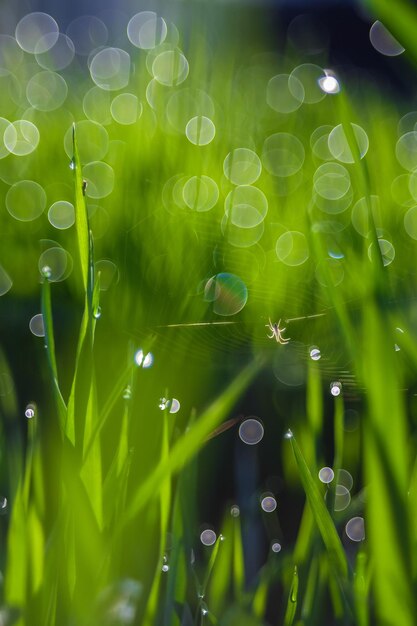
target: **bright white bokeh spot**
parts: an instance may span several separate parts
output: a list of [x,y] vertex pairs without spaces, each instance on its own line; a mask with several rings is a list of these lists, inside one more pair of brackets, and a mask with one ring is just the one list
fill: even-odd
[[271,549],[274,553],[278,553],[280,552],[282,548],[280,543],[278,542],[274,542],[271,547]]
[[345,531],[350,540],[357,542],[361,541],[365,539],[365,535],[364,518],[357,516],[350,519],[347,523],[345,527]]
[[[180,403],[176,398],[172,398],[172,399],[170,402],[169,413],[174,414],[176,414],[180,409]],[[146,362],[146,357],[145,360]],[[144,366],[145,368],[145,363]]]
[[320,349],[314,346],[310,348],[309,353],[310,357],[313,361],[317,361],[320,360],[321,356],[321,354]]
[[388,30],[381,21],[377,20],[372,25],[370,29],[369,36],[371,42],[373,46],[377,51],[386,56],[397,56],[403,53],[405,49],[400,43]]
[[318,475],[321,482],[327,484],[329,484],[334,478],[334,472],[331,468],[326,466],[327,467],[322,467],[319,471]]
[[289,440],[291,440],[294,436],[294,435],[291,429],[289,429],[285,432],[284,437],[284,439]]
[[214,139],[216,131],[215,126],[211,119],[205,116],[195,116],[188,121],[185,129],[185,133],[189,141],[195,145],[202,146],[209,144]]
[[241,424],[239,428],[239,436],[241,440],[245,443],[249,445],[254,445],[259,443],[262,439],[264,435],[264,428],[262,424],[258,419],[254,418],[246,418]]
[[149,352],[149,353],[144,354],[143,349],[138,349],[134,356],[134,360],[137,366],[141,367],[145,369],[149,368],[153,365],[154,359],[153,354]]
[[29,324],[29,328],[33,335],[37,336],[38,337],[44,337],[45,335],[45,330],[44,326],[43,315],[41,314],[35,314],[30,320]]
[[235,185],[249,185],[254,183],[260,176],[262,169],[261,161],[255,152],[246,148],[237,148],[230,152],[226,157],[223,164],[223,170],[226,177]]
[[338,80],[334,74],[329,70],[324,70],[325,75],[318,79],[318,85],[325,93],[330,94],[336,94],[340,92],[340,85]]
[[276,499],[272,496],[271,495],[267,495],[262,498],[261,503],[261,507],[265,512],[269,513],[274,511],[277,507],[277,503]]
[[36,406],[32,403],[30,404],[28,404],[25,410],[25,416],[27,419],[31,419],[35,417],[36,411]]
[[200,533],[200,540],[202,544],[206,546],[210,546],[214,544],[215,543],[217,538],[216,534],[213,530],[209,529],[206,529]]
[[342,384],[339,382],[335,381],[330,384],[330,393],[335,397],[339,396],[342,390]]
[[52,226],[60,230],[64,230],[70,228],[75,222],[75,210],[73,204],[67,201],[61,200],[53,203],[49,209],[48,214],[48,219]]

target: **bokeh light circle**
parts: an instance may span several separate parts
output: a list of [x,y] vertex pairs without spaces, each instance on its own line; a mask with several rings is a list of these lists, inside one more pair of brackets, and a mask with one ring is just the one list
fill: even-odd
[[329,133],[328,142],[329,149],[334,158],[344,163],[354,163],[357,157],[361,159],[366,155],[369,147],[369,139],[364,129],[360,126],[354,123],[350,123],[351,128],[352,138],[349,137],[342,123],[338,125]]
[[209,529],[206,529],[201,532],[200,536],[200,540],[203,545],[207,546],[211,546],[215,544],[217,538],[216,534],[213,530]]
[[277,506],[277,502],[274,496],[270,495],[264,495],[261,500],[261,506],[262,510],[268,513],[270,513],[276,510]]
[[365,538],[365,532],[364,519],[359,516],[355,516],[348,521],[345,527],[345,531],[350,540],[357,542],[363,541]]
[[32,334],[38,337],[44,337],[45,335],[45,330],[44,326],[43,315],[41,314],[36,314],[30,319],[29,324],[29,328]]
[[264,429],[263,425],[260,420],[256,418],[251,417],[245,419],[241,424],[239,428],[239,437],[245,444],[250,445],[255,445],[259,443],[262,439],[264,435]]
[[[83,120],[75,123],[75,130],[79,155],[82,163],[87,163],[101,160],[107,153],[109,145],[109,137],[107,131],[102,125],[90,120]],[[67,155],[71,159],[73,155],[73,127],[71,125],[64,136],[64,148]]]
[[150,11],[145,11],[135,14],[129,21],[127,27],[127,35],[130,42],[138,48],[148,50],[152,49],[163,43],[167,35],[168,30],[165,20],[154,12]]
[[232,224],[241,228],[251,228],[261,223],[266,216],[268,211],[268,202],[264,193],[258,188],[248,185],[242,185],[233,189],[226,198],[224,206],[226,215],[228,215]]
[[329,467],[322,467],[319,472],[318,474],[319,478],[322,483],[329,484],[334,478],[334,471]]
[[257,154],[252,150],[245,148],[237,148],[228,154],[225,159],[223,165],[223,170],[226,177],[235,185],[249,185],[255,182],[260,176],[262,168],[261,162]]
[[244,282],[236,275],[224,272],[216,275],[209,279],[205,285],[204,296],[205,300],[213,303],[213,310],[217,315],[228,316],[234,315],[242,310],[246,304],[248,297],[248,291]]
[[271,135],[267,138],[263,144],[262,157],[262,162],[267,171],[273,175],[281,177],[288,177],[294,175],[302,168],[305,158],[305,151],[300,139],[289,133],[282,132]]
[[180,84],[186,80],[189,70],[189,65],[187,60],[183,53],[178,49],[176,48],[171,50],[167,50],[157,55],[154,60],[152,66],[152,74],[156,81],[161,84],[167,86],[175,86]]
[[6,196],[6,207],[11,216],[20,221],[32,221],[39,217],[45,211],[47,199],[46,194],[42,186],[33,181],[27,180],[16,182],[9,190]]
[[111,115],[116,122],[123,125],[130,125],[135,123],[140,118],[143,109],[142,105],[138,99],[137,96],[131,93],[123,93],[118,95],[113,99],[110,107]]
[[60,230],[63,230],[71,227],[75,222],[75,210],[73,204],[67,201],[61,200],[53,203],[49,209],[48,214],[48,219],[52,226]]
[[83,176],[87,183],[86,192],[86,196],[91,198],[98,199],[108,196],[113,190],[115,177],[113,168],[106,163],[99,161],[95,161],[85,165],[82,170]]
[[3,134],[3,141],[9,152],[17,156],[25,156],[33,152],[38,146],[40,138],[39,130],[32,122],[25,120],[18,120],[8,125]]
[[55,72],[46,70],[35,74],[28,82],[26,90],[26,97],[33,108],[42,111],[51,111],[60,107],[64,102],[67,96],[68,90],[67,84],[63,77]]
[[131,63],[129,54],[120,48],[110,47],[101,50],[95,54],[91,61],[89,68],[91,77],[95,84],[104,90],[113,91],[121,89],[128,85],[130,77],[130,67]]
[[26,52],[31,54],[47,52],[57,41],[59,34],[59,28],[57,22],[48,14],[40,12],[34,12],[26,15],[19,21],[16,27],[15,34],[16,39],[20,47]]
[[217,203],[219,196],[219,191],[216,182],[208,176],[203,175],[201,176],[194,176],[188,179],[185,183],[182,190],[183,199],[187,207],[198,212],[206,212],[213,208]]
[[287,231],[278,238],[275,249],[278,259],[286,265],[293,267],[301,265],[307,261],[309,257],[309,249],[307,240],[304,234],[298,231]]
[[185,129],[185,133],[189,141],[195,145],[200,146],[204,146],[209,144],[214,139],[216,131],[215,126],[211,119],[205,116],[195,116],[188,121]]

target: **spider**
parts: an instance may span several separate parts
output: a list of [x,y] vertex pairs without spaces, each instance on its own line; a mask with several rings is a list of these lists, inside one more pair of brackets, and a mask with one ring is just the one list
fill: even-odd
[[271,332],[272,334],[267,337],[271,339],[275,338],[277,342],[283,345],[287,344],[290,340],[290,338],[285,338],[281,335],[285,332],[286,328],[280,328],[281,318],[278,323],[272,323],[269,317],[269,324],[265,325]]

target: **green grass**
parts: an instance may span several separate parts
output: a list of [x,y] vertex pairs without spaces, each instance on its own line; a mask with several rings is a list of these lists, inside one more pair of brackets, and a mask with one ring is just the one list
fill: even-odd
[[[186,82],[166,86],[150,81],[155,54],[126,45],[135,66],[128,85],[114,91],[96,91],[87,113],[104,123],[84,123],[83,97],[95,84],[75,63],[61,72],[70,88],[64,105],[48,112],[28,108],[24,90],[30,77],[40,70],[28,53],[13,71],[21,93],[7,92],[2,115],[11,122],[27,118],[40,130],[40,145],[26,157],[7,153],[0,159],[1,237],[2,348],[0,352],[1,488],[7,499],[0,522],[1,620],[17,626],[123,624],[168,626],[357,625],[414,624],[417,532],[415,499],[417,467],[415,392],[416,348],[415,270],[417,229],[410,209],[415,205],[413,146],[396,158],[396,144],[408,109],[376,94],[369,85],[359,93],[340,76],[341,92],[283,114],[267,104],[268,80],[304,63],[289,47],[285,57],[265,53],[261,45],[244,52],[226,44],[209,52],[198,36],[180,44],[191,66]],[[243,416],[261,417],[266,435],[251,458],[240,441],[239,455],[256,487],[247,486],[243,471],[234,478],[234,496],[252,488],[232,514],[220,494],[227,486],[224,456],[233,456]],[[47,192],[47,207],[36,219],[18,220],[12,213],[30,210],[31,193],[12,206],[11,185],[33,179]],[[136,95],[143,109],[135,122],[126,126],[111,118],[109,101],[124,92]],[[207,145],[194,145],[185,134],[185,124],[197,113],[211,119],[217,133]],[[414,17],[409,5],[402,2],[392,19],[392,32],[407,44],[410,59],[417,52],[409,29]],[[74,203],[74,225],[58,231],[48,220],[47,210],[57,199]],[[235,152],[224,171],[224,158],[237,148],[251,149],[260,157],[258,178],[237,164]],[[265,513],[259,505],[260,495],[269,491],[270,474],[279,478],[277,511]],[[342,129],[342,149],[333,142],[311,143],[312,132],[325,125]],[[341,469],[355,477],[348,507],[338,506],[341,496],[335,485]],[[365,540],[356,543],[347,537],[345,526],[354,517],[364,518]],[[266,154],[267,138],[287,132],[286,152]],[[267,323],[280,320],[287,346],[267,338]],[[43,313],[44,338],[32,336],[27,328],[34,313]],[[199,539],[205,523],[215,527],[217,540],[205,547]],[[351,122],[363,128],[370,145],[364,156]],[[316,171],[328,161],[340,169],[320,182]],[[336,477],[330,486],[319,481],[318,471],[332,466]],[[97,160],[110,166],[95,178],[84,167]],[[380,239],[388,241],[396,256],[387,263]],[[385,1],[369,3],[388,23]],[[302,162],[292,175],[282,175],[299,157]],[[162,398],[181,401],[175,414]],[[25,406],[34,403],[35,417],[26,420]],[[342,384],[338,398],[329,393],[333,382]],[[15,356],[28,352],[29,371]],[[310,358],[311,346],[320,348],[320,360]],[[113,191],[99,193],[114,176]],[[229,208],[240,192],[237,210]],[[262,563],[250,577],[253,561]],[[237,182],[253,185],[236,191]],[[245,205],[257,202],[258,214]],[[254,558],[252,544],[263,554]],[[328,66],[325,54],[317,63]]]

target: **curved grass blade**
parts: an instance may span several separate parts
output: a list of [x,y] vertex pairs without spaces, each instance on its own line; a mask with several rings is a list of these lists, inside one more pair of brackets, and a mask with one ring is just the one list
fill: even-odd
[[293,435],[289,437],[293,451],[300,475],[301,481],[313,514],[316,523],[336,573],[341,580],[346,580],[348,573],[348,567],[345,553],[342,544],[318,486],[312,476],[310,470],[296,441]]
[[206,410],[199,419],[195,421],[183,437],[178,440],[173,447],[168,458],[162,459],[137,491],[121,522],[119,532],[121,532],[125,525],[139,512],[149,499],[159,494],[161,486],[168,475],[178,472],[200,449],[208,436],[229,411],[238,398],[261,368],[262,362],[254,361],[247,366]]

